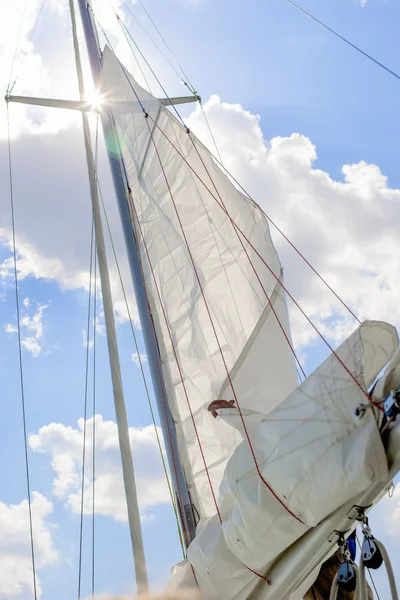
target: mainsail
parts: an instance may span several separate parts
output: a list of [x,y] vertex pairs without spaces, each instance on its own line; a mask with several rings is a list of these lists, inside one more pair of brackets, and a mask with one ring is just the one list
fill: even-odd
[[181,460],[194,504],[201,518],[215,516],[219,488],[227,462],[242,439],[240,434],[223,421],[212,417],[206,408],[214,399],[233,399],[233,386],[241,409],[252,409],[267,414],[298,385],[295,361],[291,344],[286,300],[281,286],[282,268],[271,238],[267,220],[256,205],[236,189],[216,163],[207,149],[161,102],[139,86],[107,46],[102,61],[106,101],[112,103],[121,152],[131,193],[131,216],[139,243],[146,286],[156,331],[169,406],[175,423]]
[[[188,549],[187,559],[175,566],[171,589],[197,585],[208,600],[247,600],[262,582],[261,598],[283,599],[265,585],[267,572],[289,548],[358,495],[388,481],[389,469],[375,411],[370,409],[360,421],[354,414],[368,395],[368,388],[396,350],[399,339],[393,327],[381,322],[365,322],[299,386],[279,258],[271,240],[268,223],[257,204],[239,192],[202,143],[157,99],[140,87],[108,47],[102,56],[105,101],[111,103],[116,131],[114,152],[121,159],[128,195],[131,222],[137,242],[150,311],[153,320],[168,405],[174,421],[180,457],[189,491],[201,523]],[[318,572],[318,559],[299,581],[284,584],[285,598],[299,599]],[[234,400],[233,407],[224,409],[217,420],[207,410],[212,400]]]

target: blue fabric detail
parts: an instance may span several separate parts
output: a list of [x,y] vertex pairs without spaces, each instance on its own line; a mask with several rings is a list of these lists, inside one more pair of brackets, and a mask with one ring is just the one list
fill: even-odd
[[353,537],[349,537],[347,541],[351,557],[352,560],[354,561],[356,557],[356,542],[354,538]]

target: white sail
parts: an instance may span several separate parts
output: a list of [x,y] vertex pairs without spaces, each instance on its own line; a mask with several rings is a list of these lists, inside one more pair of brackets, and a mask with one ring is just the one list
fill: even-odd
[[[215,518],[209,521],[188,548],[188,561],[175,566],[171,588],[189,586],[193,566],[203,596],[209,600],[247,600],[255,588],[260,588],[257,598],[261,600],[274,593],[273,584],[269,587],[258,575],[269,575],[269,568],[280,555],[311,528],[317,528],[321,522],[350,500],[381,482],[387,484],[389,477],[387,459],[377,424],[378,414],[371,407],[360,419],[355,416],[356,407],[366,402],[365,391],[398,348],[398,338],[395,328],[385,323],[366,321],[297,388],[267,416],[254,411],[246,411],[246,422],[256,454],[261,476],[257,472],[246,439],[236,450],[227,465],[220,496],[222,524]],[[242,432],[242,424],[236,409],[223,409],[220,417]],[[303,594],[312,583],[312,578],[301,587]],[[301,595],[296,594],[289,600],[299,600]],[[312,575],[317,576],[318,568]]]
[[[176,426],[180,455],[194,503],[201,517],[210,517],[217,513],[208,477],[210,478],[216,499],[228,459],[242,439],[239,433],[220,419],[214,419],[206,409],[211,401],[222,398],[233,399],[228,373],[232,380],[240,407],[270,413],[298,384],[290,338],[286,300],[278,280],[282,276],[282,269],[271,239],[267,221],[256,206],[236,189],[217,165],[206,148],[156,99],[140,87],[121,65],[111,50],[106,47],[102,61],[107,101],[120,103],[124,108],[115,110],[115,119],[137,219],[137,226],[147,287],[159,345],[169,404]],[[271,270],[267,268],[250,245],[248,239]],[[231,218],[242,233],[233,226]]]

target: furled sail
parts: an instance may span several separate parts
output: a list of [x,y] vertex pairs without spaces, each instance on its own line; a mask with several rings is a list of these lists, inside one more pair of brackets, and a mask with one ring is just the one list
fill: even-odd
[[[315,528],[349,501],[357,502],[358,495],[382,482],[382,489],[389,482],[388,463],[378,426],[379,414],[370,408],[358,419],[355,410],[366,401],[365,393],[381,370],[392,357],[396,359],[388,367],[377,388],[399,382],[398,356],[398,337],[395,328],[383,322],[365,321],[322,364],[267,416],[255,411],[246,410],[246,420],[262,478],[257,472],[246,440],[242,441],[228,462],[220,493],[221,522],[215,517],[207,522],[188,549],[188,559],[175,566],[169,589],[189,587],[193,568],[203,597],[209,600],[246,600],[251,597],[260,600],[268,600],[271,593],[274,600],[300,600],[319,572],[310,567],[311,580],[300,581],[284,595],[276,596],[273,575],[271,587],[259,575],[270,577],[269,570],[291,545],[311,529]],[[221,410],[221,418],[243,432],[242,423],[235,408]],[[326,537],[318,540],[318,545],[326,541]],[[329,533],[336,529],[333,523]],[[259,593],[252,595],[257,587]]]
[[216,499],[228,459],[242,440],[241,434],[220,419],[214,419],[206,408],[214,399],[233,399],[232,381],[240,407],[269,414],[298,384],[290,337],[286,300],[278,280],[282,277],[281,265],[271,239],[267,221],[253,202],[239,192],[217,165],[204,145],[159,101],[138,85],[107,47],[102,60],[107,100],[120,106],[114,113],[123,159],[132,194],[132,218],[136,226],[147,289],[159,346],[169,405],[176,425],[180,455],[194,503],[201,517],[209,518],[217,512],[211,487]]

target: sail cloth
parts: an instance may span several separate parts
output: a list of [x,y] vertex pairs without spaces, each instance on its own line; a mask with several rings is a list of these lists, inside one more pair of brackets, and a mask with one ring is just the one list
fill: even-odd
[[[139,85],[120,63],[112,51],[106,46],[102,60],[106,100],[122,107],[113,111],[137,219],[136,225],[148,294],[154,320],[169,404],[176,427],[180,455],[194,504],[201,518],[209,518],[216,514],[209,477],[216,497],[228,460],[242,439],[241,434],[221,419],[214,419],[206,409],[212,401],[220,398],[233,399],[233,392],[228,378],[230,374],[241,409],[252,409],[267,414],[287,396],[298,384],[293,353],[283,333],[290,339],[286,300],[278,279],[282,277],[281,265],[271,239],[267,221],[255,204],[236,189],[213,160],[209,152],[193,134],[188,132],[173,114]],[[264,265],[247,240],[253,245],[272,271]],[[231,222],[230,216],[243,234],[237,232]],[[195,173],[203,180],[209,190],[200,182]]]
[[[271,240],[267,222],[256,206],[233,186],[205,148],[160,102],[139,86],[107,47],[102,57],[107,100],[120,105],[114,112],[121,149],[134,204],[132,209],[159,346],[169,405],[176,425],[180,455],[195,505],[204,520],[188,550],[188,561],[176,567],[173,587],[193,582],[192,566],[205,599],[246,600],[260,581],[256,573],[263,573],[292,543],[348,501],[388,475],[386,458],[373,409],[365,411],[363,418],[356,420],[354,411],[365,399],[365,392],[395,351],[399,341],[394,327],[380,322],[365,322],[336,350],[339,357],[332,355],[298,388],[294,357],[283,332],[290,338],[286,301],[278,281],[283,271]],[[256,459],[256,465],[236,409],[221,411],[222,418],[214,419],[206,409],[212,400],[233,397],[231,381],[242,409]],[[218,499],[219,521],[208,476]],[[247,240],[253,245],[271,269],[267,269]],[[229,215],[243,234],[234,228]],[[208,186],[208,191],[194,173]],[[268,585],[263,596],[268,598]]]
[[[380,481],[387,482],[389,475],[386,455],[377,424],[378,418],[376,409],[368,409],[360,419],[355,416],[356,407],[366,402],[365,393],[399,346],[395,328],[385,323],[366,321],[297,388],[267,416],[247,410],[246,423],[250,432],[263,480],[258,476],[246,439],[241,443],[228,462],[221,489],[220,500],[222,524],[215,518],[209,521],[188,548],[188,561],[175,566],[170,589],[188,585],[193,567],[204,598],[208,600],[246,600],[260,581],[254,573],[265,574],[279,555],[311,528],[315,527],[339,508]],[[242,432],[242,422],[234,409],[220,410],[221,418]],[[264,585],[258,599],[268,598],[270,586]],[[349,372],[345,370],[337,357],[345,364]],[[229,572],[229,587],[225,584]]]

